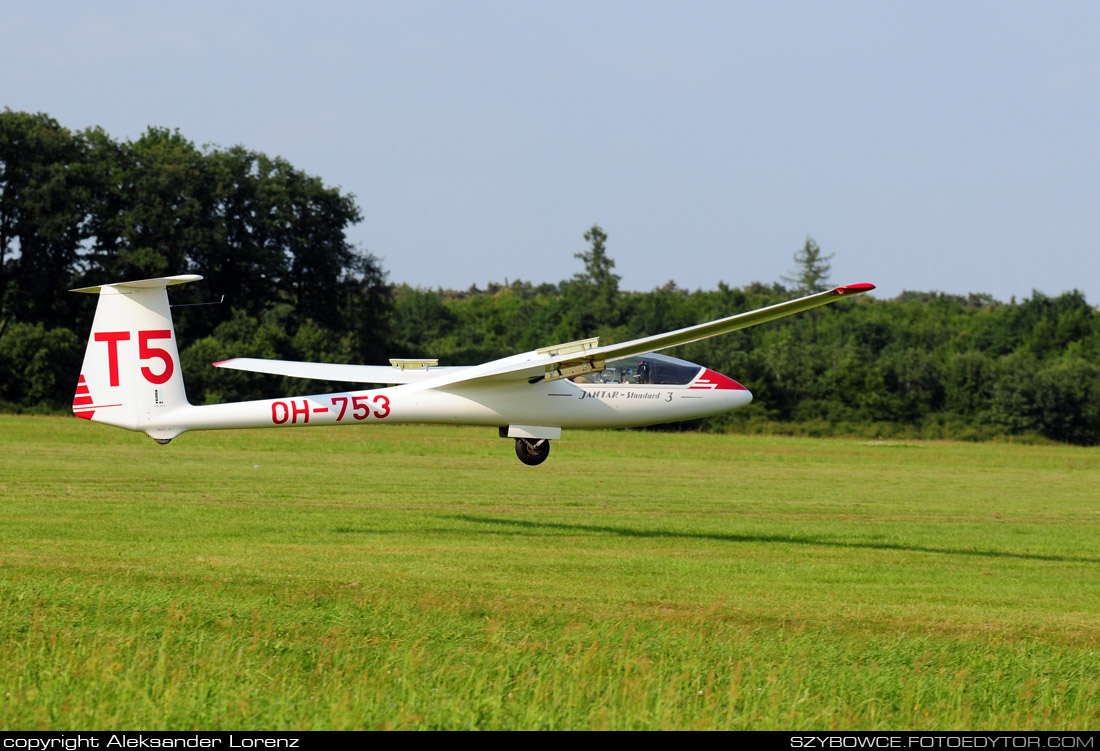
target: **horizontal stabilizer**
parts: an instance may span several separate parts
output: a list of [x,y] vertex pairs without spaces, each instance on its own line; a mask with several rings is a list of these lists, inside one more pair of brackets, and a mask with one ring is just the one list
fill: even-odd
[[129,289],[153,289],[195,281],[203,279],[202,275],[186,274],[140,280],[113,283],[96,286],[73,289],[69,291],[83,293],[98,293],[105,287]]

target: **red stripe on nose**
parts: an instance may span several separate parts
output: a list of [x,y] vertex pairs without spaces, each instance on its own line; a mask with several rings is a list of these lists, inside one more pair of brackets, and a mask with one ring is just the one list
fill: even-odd
[[704,381],[715,384],[712,388],[732,390],[747,390],[745,387],[736,381],[726,376],[706,368],[704,372],[696,382]]

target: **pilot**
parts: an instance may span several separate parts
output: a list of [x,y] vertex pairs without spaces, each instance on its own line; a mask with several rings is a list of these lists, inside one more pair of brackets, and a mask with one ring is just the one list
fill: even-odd
[[648,363],[644,361],[640,361],[638,365],[638,371],[637,382],[645,384],[650,382],[650,367]]

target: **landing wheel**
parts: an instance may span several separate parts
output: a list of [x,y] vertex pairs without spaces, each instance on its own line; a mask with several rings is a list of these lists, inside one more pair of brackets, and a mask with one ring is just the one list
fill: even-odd
[[550,441],[547,439],[536,439],[516,438],[516,453],[519,459],[524,463],[528,465],[537,465],[542,463],[548,457],[550,449]]

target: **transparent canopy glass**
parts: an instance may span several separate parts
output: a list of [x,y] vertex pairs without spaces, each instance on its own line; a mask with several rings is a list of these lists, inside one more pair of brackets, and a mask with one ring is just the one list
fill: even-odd
[[673,357],[651,353],[636,356],[609,360],[603,370],[574,377],[570,380],[576,383],[638,384],[659,385],[685,385],[692,381],[702,370],[701,366]]

